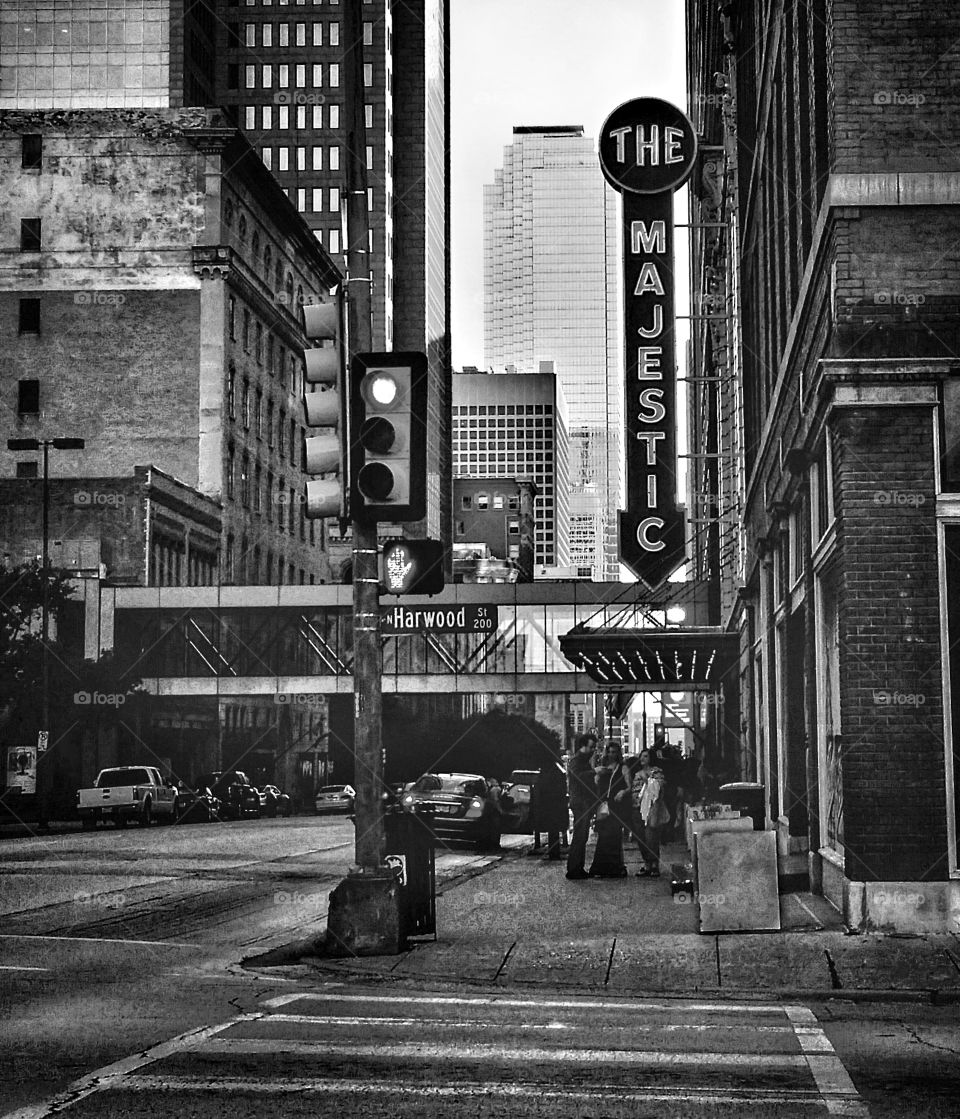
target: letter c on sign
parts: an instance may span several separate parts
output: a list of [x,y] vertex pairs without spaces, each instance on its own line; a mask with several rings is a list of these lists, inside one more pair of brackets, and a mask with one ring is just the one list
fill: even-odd
[[641,521],[637,528],[636,536],[640,546],[649,552],[658,552],[667,547],[662,540],[649,540],[649,533],[651,529],[661,529],[665,528],[665,522],[660,517],[649,517]]

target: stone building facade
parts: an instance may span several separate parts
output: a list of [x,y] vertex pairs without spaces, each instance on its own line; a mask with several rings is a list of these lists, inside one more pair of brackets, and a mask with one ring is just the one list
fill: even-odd
[[[7,204],[0,219],[0,395],[7,405],[10,438],[81,437],[85,449],[50,451],[50,490],[65,557],[91,534],[100,542],[95,578],[152,585],[305,584],[331,581],[323,524],[303,515],[302,306],[340,284],[341,274],[242,135],[215,109],[122,109],[0,111],[0,179]],[[152,724],[119,751],[148,748],[187,780],[204,769],[243,764],[255,752],[261,779],[295,782],[293,744],[310,737],[313,713],[279,711],[271,700],[239,698],[153,710]],[[25,499],[39,496],[37,453],[9,452],[0,445],[0,472],[6,497],[3,534],[11,549],[35,548],[36,524],[26,525]],[[131,500],[110,527],[65,515],[76,493],[121,493]]]
[[854,928],[957,931],[960,914],[956,742],[960,733],[960,660],[955,651],[960,615],[960,478],[956,469],[960,335],[960,167],[955,152],[960,116],[960,61],[949,48],[960,35],[960,13],[950,6],[845,0],[719,5],[700,0],[688,5],[689,107],[707,155],[695,186],[694,307],[704,313],[695,336],[695,436],[718,465],[695,482],[706,495],[696,562],[717,581],[720,621],[741,637],[739,721],[725,728],[731,776],[764,782],[768,826],[778,831],[782,874],[804,870]]

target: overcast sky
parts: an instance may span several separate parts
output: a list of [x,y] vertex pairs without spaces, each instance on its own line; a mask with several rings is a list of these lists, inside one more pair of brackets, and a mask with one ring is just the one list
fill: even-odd
[[684,0],[451,0],[451,111],[452,177],[453,367],[483,366],[482,278],[482,188],[502,164],[503,148],[512,142],[512,128],[518,125],[581,125],[594,142],[605,118],[620,104],[638,96],[659,96],[685,109],[683,37]]

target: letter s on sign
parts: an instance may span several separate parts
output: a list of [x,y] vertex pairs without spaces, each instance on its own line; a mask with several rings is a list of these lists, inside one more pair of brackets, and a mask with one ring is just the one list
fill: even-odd
[[649,540],[650,529],[661,529],[665,528],[665,522],[660,517],[649,517],[641,521],[637,528],[636,536],[640,546],[649,552],[658,552],[667,547],[662,540]]
[[659,388],[646,388],[639,393],[639,408],[651,409],[649,416],[638,412],[638,421],[646,423],[659,423],[666,417],[666,409],[662,402],[663,390]]

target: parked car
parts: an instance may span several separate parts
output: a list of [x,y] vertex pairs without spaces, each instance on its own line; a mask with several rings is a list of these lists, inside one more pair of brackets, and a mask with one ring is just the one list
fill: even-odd
[[514,770],[501,788],[504,801],[504,832],[531,834],[532,830],[530,812],[533,786],[539,775],[539,770]]
[[219,799],[206,787],[192,789],[180,783],[179,787],[180,811],[178,822],[183,823],[216,822],[221,818],[222,805]]
[[317,814],[338,813],[350,813],[354,810],[355,790],[351,785],[332,785],[320,788],[316,794],[315,801],[315,810]]
[[434,831],[438,839],[458,840],[474,843],[478,851],[499,849],[502,827],[500,808],[491,795],[485,777],[474,774],[452,773],[429,773],[423,775],[404,793],[402,802],[405,809],[413,810],[418,806],[431,806],[434,811]]
[[231,819],[239,819],[246,816],[257,817],[261,816],[261,802],[259,792],[244,772],[236,770],[230,771],[216,771],[201,775],[197,780],[197,788],[208,788],[221,803],[221,817]]
[[77,790],[77,810],[84,830],[93,830],[100,820],[110,820],[118,827],[125,827],[128,821],[135,820],[142,826],[149,826],[151,822],[175,822],[180,811],[178,791],[169,779],[162,777],[158,769],[148,765],[116,767],[101,770],[92,787]]
[[292,801],[290,796],[284,793],[276,785],[268,784],[261,787],[260,792],[262,814],[269,817],[288,816],[292,809]]

